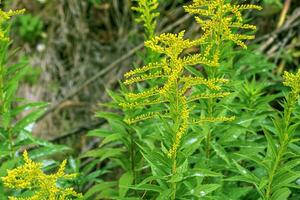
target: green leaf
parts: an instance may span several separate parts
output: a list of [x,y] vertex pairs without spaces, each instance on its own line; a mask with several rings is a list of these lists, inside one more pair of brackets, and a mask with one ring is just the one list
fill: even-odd
[[101,193],[103,191],[108,189],[109,188],[114,188],[112,187],[116,186],[117,182],[102,182],[97,184],[92,187],[85,193],[84,198],[87,199],[91,197],[96,194]]
[[9,170],[13,168],[21,159],[20,157],[16,157],[15,159],[9,160],[5,162],[3,162],[1,163],[0,172],[0,177],[3,177],[7,175],[7,170]]
[[15,134],[16,134],[25,128],[32,123],[33,123],[41,116],[42,116],[45,111],[43,110],[45,109],[38,109],[40,110],[33,111],[16,123],[14,127],[12,129],[12,133]]
[[273,184],[272,185],[272,189],[275,191],[279,190],[284,187],[285,187],[299,178],[300,178],[300,173],[292,172],[285,172],[287,173],[276,174],[274,178]]
[[35,102],[33,103],[29,103],[22,105],[18,106],[12,110],[11,114],[12,116],[16,116],[21,113],[27,110],[38,109],[44,108],[50,104],[43,102]]
[[118,141],[124,136],[119,133],[114,133],[116,134],[112,134],[106,137],[101,143],[99,147],[101,147],[106,144],[111,142]]
[[216,184],[205,184],[201,185],[195,188],[194,194],[191,190],[191,192],[192,194],[201,198],[202,198],[208,194],[211,193],[220,187],[222,185]]
[[112,135],[112,131],[107,130],[103,129],[95,129],[97,130],[93,130],[89,132],[88,132],[87,136],[94,137],[106,137],[110,135],[111,133]]
[[151,191],[159,193],[161,193],[165,190],[163,188],[157,185],[149,184],[140,184],[137,186],[129,186],[130,189],[138,190],[147,191]]
[[51,156],[58,153],[65,153],[71,150],[69,147],[62,145],[53,145],[53,144],[48,146],[42,147],[40,147],[30,151],[29,154],[32,159],[44,158],[48,156]]
[[107,158],[110,158],[117,157],[121,156],[124,151],[123,149],[117,148],[100,148],[102,149],[97,149],[89,151],[85,153],[80,157],[82,158],[89,157],[100,158],[100,162]]
[[271,200],[287,200],[291,193],[291,191],[287,188],[282,188],[278,190],[274,192],[274,193],[271,198]]
[[133,177],[133,173],[130,171],[129,171],[125,173],[120,177],[119,182],[119,193],[120,197],[125,197],[130,185],[132,184],[134,178]]
[[208,170],[209,169],[195,168],[188,171],[190,172],[186,173],[189,174],[184,178],[197,177],[221,177],[224,176],[220,173],[218,173]]
[[268,154],[270,157],[270,158],[275,160],[275,159],[277,155],[277,149],[275,143],[275,142],[270,134],[266,131],[264,131],[264,133],[266,137],[268,145],[267,150]]
[[227,164],[227,165],[231,166],[231,163],[228,157],[227,158],[227,154],[224,148],[218,144],[216,143],[212,143],[214,144],[211,144],[214,150],[218,156],[224,160]]

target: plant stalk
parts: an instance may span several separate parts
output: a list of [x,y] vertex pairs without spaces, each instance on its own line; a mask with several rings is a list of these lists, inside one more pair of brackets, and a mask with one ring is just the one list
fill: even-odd
[[288,133],[288,129],[290,125],[291,121],[292,109],[297,100],[297,94],[296,94],[292,92],[289,96],[287,100],[287,108],[285,109],[283,119],[284,117],[284,129],[282,141],[279,148],[278,153],[276,157],[275,162],[269,175],[269,177],[267,189],[265,194],[265,198],[268,199],[270,199],[272,194],[272,186],[275,174],[276,174],[276,172],[280,166],[280,163],[288,145],[290,138]]

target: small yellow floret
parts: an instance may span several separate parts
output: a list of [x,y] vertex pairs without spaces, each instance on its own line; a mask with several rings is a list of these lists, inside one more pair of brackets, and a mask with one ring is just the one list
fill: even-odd
[[297,73],[294,74],[289,72],[285,71],[283,76],[284,80],[283,84],[286,86],[290,87],[291,88],[293,93],[298,94],[300,94],[300,68]]

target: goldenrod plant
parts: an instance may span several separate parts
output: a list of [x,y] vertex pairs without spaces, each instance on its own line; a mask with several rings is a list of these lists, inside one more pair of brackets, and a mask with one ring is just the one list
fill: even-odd
[[[131,124],[136,123],[142,120],[149,119],[155,117],[170,118],[172,123],[169,125],[174,129],[170,139],[161,144],[169,151],[165,152],[168,157],[172,159],[172,173],[175,177],[177,173],[177,156],[181,143],[183,137],[189,128],[189,123],[197,124],[205,122],[224,121],[230,121],[234,118],[220,117],[216,118],[212,117],[200,116],[192,118],[190,113],[193,112],[191,103],[202,98],[206,98],[223,97],[226,93],[207,93],[203,96],[193,94],[193,87],[201,85],[205,86],[213,91],[218,92],[221,88],[218,84],[227,83],[226,79],[220,78],[210,79],[189,75],[184,67],[197,65],[198,64],[215,67],[218,63],[211,61],[201,54],[187,55],[183,55],[184,50],[198,45],[201,40],[193,41],[184,38],[184,31],[177,34],[162,34],[145,43],[148,48],[165,56],[160,63],[151,63],[147,66],[128,72],[125,76],[129,78],[123,84],[128,85],[138,83],[146,80],[159,79],[158,85],[139,93],[127,93],[127,103],[120,103],[126,109],[135,109],[138,107],[144,107],[155,104],[164,104],[165,109],[155,112],[151,112],[135,116],[128,116],[125,120],[126,123]],[[176,198],[176,182],[172,182],[172,199]]]
[[[58,152],[70,149],[60,145],[55,145],[37,138],[32,135],[31,132],[35,124],[35,122],[45,111],[47,103],[39,102],[31,103],[17,96],[18,87],[24,77],[31,68],[27,66],[27,62],[22,62],[10,65],[8,64],[9,54],[9,46],[12,41],[9,37],[9,19],[14,16],[24,13],[24,10],[8,11],[0,10],[0,144],[1,142],[0,149],[0,199],[6,200],[9,195],[13,194],[4,187],[2,178],[7,175],[7,170],[10,170],[17,166],[20,160],[20,156],[19,154],[20,150],[29,147],[37,147],[30,152],[37,158],[49,156]],[[34,198],[38,200],[42,198]],[[14,186],[12,183],[10,187]],[[11,199],[15,199],[12,196]]]
[[276,200],[287,199],[291,196],[293,188],[299,189],[299,185],[298,182],[300,177],[299,168],[299,152],[297,152],[299,139],[295,137],[297,129],[299,126],[299,116],[297,116],[295,110],[298,103],[300,91],[300,70],[294,74],[286,71],[283,76],[284,81],[283,84],[290,88],[290,92],[287,93],[283,102],[282,101],[283,112],[278,111],[272,120],[274,125],[270,126],[266,126],[264,131],[267,141],[267,148],[263,156],[258,154],[252,156],[240,155],[243,157],[257,164],[262,171],[262,174],[256,174],[243,168],[237,164],[239,171],[243,171],[241,180],[255,185],[257,190],[260,195],[260,199],[267,200]]
[[[96,197],[108,198],[110,193],[112,198],[138,195],[142,198],[149,199],[168,199],[199,198],[203,196],[207,196],[221,186],[215,179],[221,179],[222,174],[208,170],[211,166],[203,165],[201,161],[196,165],[195,152],[203,150],[198,146],[207,135],[203,129],[208,123],[218,124],[222,122],[231,122],[235,120],[235,116],[227,110],[220,112],[212,109],[219,99],[230,96],[230,92],[222,88],[228,84],[230,80],[226,79],[228,75],[218,72],[221,62],[222,47],[232,42],[246,48],[245,40],[254,38],[253,35],[234,33],[240,29],[255,30],[255,26],[244,23],[241,11],[248,9],[262,9],[258,6],[250,5],[235,6],[225,1],[195,1],[190,5],[184,7],[188,13],[198,15],[196,19],[203,29],[202,37],[195,39],[186,39],[184,30],[176,34],[166,33],[150,38],[144,43],[147,48],[160,55],[159,59],[146,64],[142,67],[127,72],[122,86],[124,97],[115,93],[111,93],[113,98],[118,102],[125,114],[124,122],[127,126],[121,121],[123,117],[105,113],[99,113],[98,116],[106,118],[112,127],[108,132],[100,129],[91,132],[90,136],[104,137],[102,149],[91,151],[84,155],[98,158],[100,162],[111,154],[126,171],[120,178],[119,183],[101,183],[95,185],[95,190],[91,189],[85,197],[89,198],[95,195],[96,188],[107,187],[111,188],[119,186],[119,193],[111,191],[107,193],[103,192]],[[126,154],[127,150],[117,145],[118,138],[128,148],[130,168],[122,157]],[[188,53],[190,48],[198,48],[198,53]],[[135,150],[128,144],[134,137]],[[208,109],[205,105],[205,101],[214,104]],[[198,72],[199,65],[204,69],[205,73]],[[105,145],[109,149],[110,154],[104,153]],[[116,148],[111,148],[114,143]],[[148,163],[145,167],[144,161]]]
[[[163,34],[145,43],[146,47],[165,56],[161,59],[161,63],[151,63],[148,65],[129,72],[124,76],[128,78],[124,83],[126,85],[137,83],[147,80],[158,79],[160,84],[139,93],[129,93],[126,95],[129,103],[120,103],[125,108],[135,109],[138,107],[148,107],[154,104],[164,104],[166,108],[161,111],[145,113],[134,117],[129,117],[124,121],[129,124],[136,123],[142,120],[149,119],[155,117],[170,118],[172,122],[170,125],[173,129],[173,133],[171,137],[171,146],[168,138],[163,147],[170,150],[166,153],[172,160],[172,174],[171,179],[177,175],[177,156],[183,136],[189,130],[189,124],[200,124],[212,122],[232,121],[235,117],[213,116],[211,111],[209,116],[200,116],[194,119],[191,116],[193,104],[188,104],[203,99],[212,99],[227,96],[228,92],[213,93],[212,95],[210,90],[218,92],[221,88],[216,84],[223,84],[229,81],[223,78],[210,78],[206,79],[203,77],[191,76],[185,68],[201,64],[205,69],[209,67],[208,71],[212,68],[219,67],[220,46],[226,42],[231,41],[245,48],[246,46],[242,40],[249,39],[253,39],[253,36],[237,34],[234,34],[232,28],[256,29],[254,25],[243,24],[243,20],[241,16],[240,10],[256,8],[260,10],[259,6],[246,5],[242,6],[234,6],[224,1],[194,1],[191,5],[185,7],[186,11],[192,14],[197,14],[206,19],[202,20],[199,16],[196,19],[203,29],[203,36],[193,41],[183,39],[184,32],[177,34]],[[200,53],[184,56],[184,50],[196,46],[204,46],[204,53]],[[199,85],[203,85],[210,89],[200,95],[196,93],[194,87]],[[176,199],[176,182],[171,181],[172,193],[171,199]],[[210,140],[210,135],[207,135],[208,141]]]
[[[200,26],[203,32],[200,40],[204,41],[201,46],[202,50],[207,58],[213,60],[220,65],[220,48],[230,41],[244,48],[248,48],[244,41],[254,39],[254,35],[244,34],[241,33],[237,34],[236,31],[247,30],[256,30],[256,26],[249,24],[245,23],[245,20],[242,15],[242,11],[252,9],[262,10],[261,6],[245,4],[241,5],[234,5],[225,0],[213,1],[194,0],[192,4],[184,6],[185,11],[190,14],[195,15],[195,20]],[[212,138],[212,130],[211,125],[207,123],[202,126],[205,131],[206,139],[206,148],[205,152],[207,159],[209,159],[210,153],[210,145]],[[214,98],[208,98],[207,105],[207,113],[208,117],[212,117],[212,115],[215,111],[216,104]],[[213,78],[217,76],[223,76],[216,68],[205,68],[208,77]]]

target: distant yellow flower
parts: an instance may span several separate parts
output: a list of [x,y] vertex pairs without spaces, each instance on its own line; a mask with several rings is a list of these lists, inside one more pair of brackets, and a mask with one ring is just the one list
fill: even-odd
[[63,188],[59,187],[57,183],[59,179],[72,179],[76,177],[76,174],[65,174],[66,159],[63,161],[58,170],[57,173],[48,175],[41,170],[42,164],[33,162],[28,156],[27,150],[23,153],[23,157],[25,164],[16,168],[12,170],[8,170],[8,176],[1,178],[5,186],[12,189],[23,190],[29,190],[35,193],[29,197],[9,197],[10,200],[69,200],[73,198],[80,198],[83,196],[72,189],[74,188]]
[[225,0],[193,0],[193,4],[184,7],[188,13],[196,15],[195,19],[201,26],[204,31],[203,37],[212,39],[218,46],[222,42],[227,40],[232,41],[241,47],[246,48],[246,44],[242,41],[255,38],[253,35],[247,35],[234,33],[234,29],[243,29],[256,30],[256,26],[244,23],[244,20],[241,13],[244,10],[255,9],[259,10],[263,9],[259,6],[246,4],[242,5],[233,5]]
[[[18,10],[12,11],[14,10],[4,11],[0,9],[0,40],[8,40],[10,39],[6,36],[6,32],[3,27],[3,24],[7,21],[13,16],[21,14],[25,12],[25,9]],[[0,4],[1,2],[1,0],[0,0]]]
[[203,47],[206,57],[211,59],[217,64],[219,59],[221,49],[223,42],[231,41],[243,48],[248,48],[244,41],[254,39],[254,35],[248,35],[241,33],[237,33],[237,29],[256,30],[256,26],[245,23],[241,12],[245,10],[254,9],[261,10],[261,6],[245,4],[241,5],[234,5],[225,0],[193,0],[193,3],[187,6],[184,6],[185,11],[191,14],[195,15],[195,19],[200,26],[203,31],[202,37],[199,39],[200,43],[206,43],[206,46]]
[[300,94],[300,68],[297,73],[294,74],[289,72],[285,71],[283,76],[284,80],[283,84],[286,86],[290,87],[291,88],[293,93],[298,94]]

